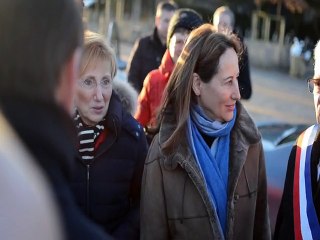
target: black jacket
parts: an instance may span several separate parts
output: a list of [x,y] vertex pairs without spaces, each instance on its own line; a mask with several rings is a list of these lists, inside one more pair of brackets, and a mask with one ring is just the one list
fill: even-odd
[[130,55],[130,59],[127,67],[128,75],[128,80],[133,86],[137,90],[139,94],[143,86],[143,82],[148,73],[152,70],[156,69],[160,66],[161,60],[166,50],[166,46],[162,44],[158,36],[157,29],[155,28],[152,34],[137,40],[135,43]]
[[240,39],[242,42],[244,47],[244,51],[239,62],[239,66],[240,70],[238,80],[240,93],[241,95],[241,99],[243,99],[247,100],[251,98],[252,92],[251,80],[250,71],[249,60],[247,47],[244,45],[243,41],[244,40],[240,38]]
[[[288,162],[285,183],[282,197],[278,213],[277,218],[275,229],[274,239],[285,240],[295,240],[294,232],[293,193],[294,173],[295,169],[296,153],[296,144],[292,150]],[[318,131],[316,139],[313,144],[311,154],[311,177],[312,191],[313,199],[317,214],[318,220],[320,222],[320,185],[317,181],[317,166],[319,162],[320,152],[320,136]]]
[[63,226],[66,234],[66,239],[74,240],[75,239],[93,239],[97,240],[104,239],[111,239],[97,226],[88,219],[85,216],[76,205],[68,186],[67,179],[69,178],[76,153],[75,146],[75,130],[70,117],[63,111],[53,103],[38,103],[24,99],[7,99],[1,99],[1,107],[4,114],[13,127],[22,141],[33,156],[36,162],[44,171],[52,187],[54,196],[59,208]]
[[78,203],[85,213],[114,237],[117,239],[139,239],[139,215],[140,195],[141,181],[144,163],[147,152],[147,144],[143,129],[133,117],[123,109],[118,97],[113,92],[110,102],[104,125],[105,126],[106,138],[96,150],[94,159],[88,163],[84,163],[79,157],[76,162],[76,167],[72,177],[72,189]]

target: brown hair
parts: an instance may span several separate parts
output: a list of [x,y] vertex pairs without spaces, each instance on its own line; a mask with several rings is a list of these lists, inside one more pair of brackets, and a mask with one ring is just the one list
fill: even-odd
[[179,58],[169,81],[165,92],[163,104],[161,108],[160,119],[164,116],[169,109],[174,115],[177,126],[173,133],[166,141],[163,146],[163,151],[172,151],[181,138],[185,136],[187,128],[186,123],[189,115],[191,102],[196,98],[192,90],[193,73],[197,73],[200,77],[201,81],[208,83],[218,71],[219,62],[221,55],[223,55],[228,48],[233,48],[239,56],[242,52],[242,46],[240,41],[237,36],[231,33],[217,33],[211,24],[204,24],[190,33],[182,53]]
[[97,33],[86,31],[84,37],[84,46],[83,53],[80,66],[80,76],[84,74],[90,64],[94,63],[97,61],[107,61],[111,63],[111,77],[113,80],[115,76],[117,71],[116,58],[113,50],[107,43],[105,38],[101,35]]
[[171,12],[176,10],[177,8],[178,10],[178,6],[174,1],[170,1],[171,0],[167,1],[161,1],[157,4],[156,11],[156,16],[160,16],[162,13],[162,11],[166,11]]

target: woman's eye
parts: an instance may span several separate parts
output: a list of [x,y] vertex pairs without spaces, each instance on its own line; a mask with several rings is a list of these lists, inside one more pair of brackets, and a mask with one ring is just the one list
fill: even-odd
[[227,85],[229,85],[229,86],[233,84],[232,80],[228,80],[230,81],[227,81]]
[[93,80],[91,79],[86,79],[83,81],[84,85],[88,86],[92,86],[93,84]]
[[106,78],[104,79],[102,79],[101,82],[101,86],[105,87],[109,86],[109,85],[111,81],[110,79]]

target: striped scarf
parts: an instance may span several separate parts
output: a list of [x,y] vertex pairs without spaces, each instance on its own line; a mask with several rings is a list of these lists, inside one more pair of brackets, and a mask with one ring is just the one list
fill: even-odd
[[99,135],[103,132],[104,128],[104,127],[103,123],[104,119],[94,126],[88,126],[84,124],[78,112],[77,112],[75,117],[74,119],[78,133],[79,143],[79,153],[83,161],[87,163],[91,162],[94,158],[95,150],[95,142]]
[[314,204],[312,192],[311,175],[311,155],[313,143],[316,137],[319,127],[318,125],[313,125],[300,135],[297,141],[296,155],[295,164],[294,175],[293,198],[294,219],[294,223],[295,239],[299,240],[302,239],[314,240],[315,239],[320,239],[320,227],[316,211]]

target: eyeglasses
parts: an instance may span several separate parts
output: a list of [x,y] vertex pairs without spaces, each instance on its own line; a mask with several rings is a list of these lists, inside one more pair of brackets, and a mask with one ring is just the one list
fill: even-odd
[[[87,78],[85,79],[80,79],[79,82],[80,86],[86,89],[91,90],[97,88],[97,84],[98,85],[96,80],[92,78]],[[100,80],[99,84],[102,89],[106,89],[110,87],[108,86],[111,86],[111,79],[107,78],[103,78],[105,79]]]
[[320,93],[320,79],[317,79],[311,78],[307,80],[308,86],[308,91],[313,94],[316,93]]

